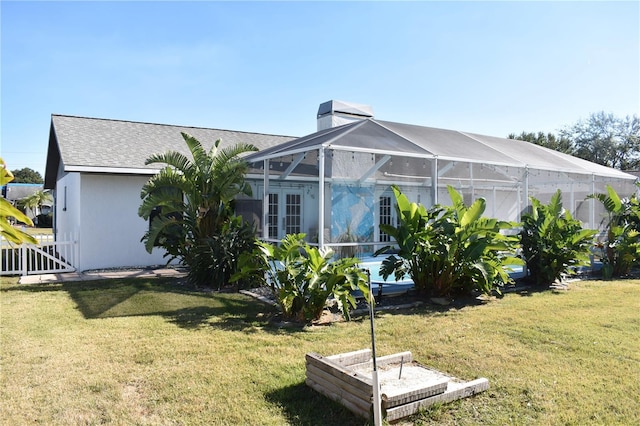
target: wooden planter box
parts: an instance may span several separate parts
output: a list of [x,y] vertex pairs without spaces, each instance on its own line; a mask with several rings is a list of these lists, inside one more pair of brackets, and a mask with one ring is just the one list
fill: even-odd
[[[415,413],[422,407],[427,407],[435,403],[444,403],[473,395],[489,388],[488,380],[484,378],[464,382],[437,371],[421,365],[413,360],[411,352],[403,352],[383,357],[378,357],[376,361],[383,416],[391,422]],[[306,353],[306,384],[322,394],[340,403],[355,414],[371,420],[373,409],[373,389],[372,376],[373,366],[370,348],[357,351],[325,357],[315,353]]]

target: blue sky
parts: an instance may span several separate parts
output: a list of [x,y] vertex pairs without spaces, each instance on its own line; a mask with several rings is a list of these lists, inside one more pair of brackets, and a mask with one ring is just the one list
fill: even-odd
[[44,174],[51,113],[205,127],[299,136],[315,131],[318,104],[333,99],[369,104],[379,119],[500,136],[527,131],[554,132],[600,110],[620,116],[640,114],[640,2],[143,2],[1,2],[1,154],[10,169],[30,167]]

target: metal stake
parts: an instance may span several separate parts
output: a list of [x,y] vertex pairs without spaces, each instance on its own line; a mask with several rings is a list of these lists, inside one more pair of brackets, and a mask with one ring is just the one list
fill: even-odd
[[375,331],[374,324],[374,310],[375,300],[372,291],[370,271],[366,270],[368,280],[369,298],[369,306],[371,330],[373,365],[372,379],[373,391],[373,408],[374,426],[382,426],[382,413],[381,406],[380,389],[378,377],[376,357]]

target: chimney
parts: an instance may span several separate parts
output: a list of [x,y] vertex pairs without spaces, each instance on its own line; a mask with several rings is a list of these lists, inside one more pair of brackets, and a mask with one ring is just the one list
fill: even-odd
[[368,105],[359,104],[335,100],[331,100],[320,104],[317,116],[317,130],[319,131],[370,118],[373,118],[373,109]]

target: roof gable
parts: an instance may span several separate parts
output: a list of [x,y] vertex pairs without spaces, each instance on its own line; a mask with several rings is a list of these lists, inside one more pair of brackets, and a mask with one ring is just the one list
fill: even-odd
[[222,139],[222,146],[229,146],[238,143],[252,144],[261,150],[289,141],[294,137],[216,129],[138,122],[57,115],[52,116],[45,180],[46,188],[54,186],[60,162],[65,171],[79,171],[86,170],[119,173],[143,173],[148,170],[149,175],[158,169],[158,165],[145,165],[145,160],[153,154],[162,153],[172,150],[188,155],[190,154],[180,132],[188,133],[197,138],[207,151],[217,139]]

